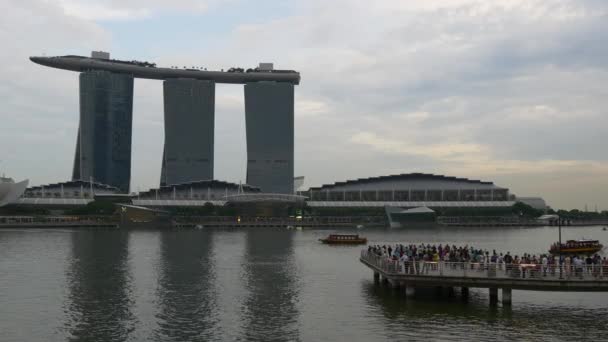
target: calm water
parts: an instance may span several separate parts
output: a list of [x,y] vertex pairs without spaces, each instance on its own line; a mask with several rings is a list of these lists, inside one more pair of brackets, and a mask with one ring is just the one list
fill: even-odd
[[[472,290],[468,302],[420,290],[414,299],[407,300],[388,289],[375,286],[371,272],[358,262],[360,247],[333,247],[320,244],[317,240],[331,232],[327,230],[292,231],[274,230],[143,231],[0,230],[0,341],[7,341],[239,341],[357,341],[532,340],[539,341],[582,340],[597,341],[608,340],[608,293],[554,293],[513,291],[513,307],[489,307],[487,290]],[[443,228],[407,230],[359,230],[373,243],[420,242],[466,244],[515,253],[544,251],[557,236],[556,228],[497,229]],[[599,227],[563,228],[564,239],[586,237],[608,242],[608,234]]]

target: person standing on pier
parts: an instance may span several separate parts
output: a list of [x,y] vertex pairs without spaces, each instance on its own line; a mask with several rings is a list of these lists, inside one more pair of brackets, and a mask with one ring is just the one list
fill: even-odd
[[513,258],[512,257],[510,254],[510,252],[506,252],[508,253],[504,256],[504,261],[506,265],[506,270],[507,272],[511,271],[512,267]]

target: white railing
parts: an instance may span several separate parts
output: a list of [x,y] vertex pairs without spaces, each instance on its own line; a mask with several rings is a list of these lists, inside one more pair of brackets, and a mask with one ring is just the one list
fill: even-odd
[[364,249],[361,253],[361,259],[388,274],[395,275],[401,274],[406,275],[433,276],[468,278],[524,279],[545,280],[549,281],[560,280],[583,281],[603,281],[608,282],[608,265],[595,264],[589,265],[563,265],[521,264],[463,262],[449,262],[413,261],[403,262],[391,259],[385,256],[379,256]]

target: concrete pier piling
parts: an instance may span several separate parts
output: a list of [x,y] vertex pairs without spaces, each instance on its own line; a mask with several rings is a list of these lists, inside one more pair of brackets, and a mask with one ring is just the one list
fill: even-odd
[[467,299],[469,296],[469,288],[467,287],[461,287],[461,294],[462,298],[463,298]]
[[511,305],[512,303],[512,289],[510,288],[503,288],[502,291],[502,301],[503,305]]
[[498,289],[496,288],[489,288],[489,299],[491,304],[494,304],[498,302]]

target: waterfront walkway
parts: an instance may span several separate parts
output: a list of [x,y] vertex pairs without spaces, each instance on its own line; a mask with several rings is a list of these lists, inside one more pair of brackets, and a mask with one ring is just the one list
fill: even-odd
[[608,291],[608,265],[583,265],[575,266],[531,264],[519,264],[463,262],[423,261],[411,261],[405,262],[390,259],[385,256],[379,256],[368,250],[363,250],[360,257],[360,261],[374,272],[374,281],[386,283],[395,288],[404,288],[407,296],[413,296],[416,287],[444,287],[448,288],[461,287],[463,295],[467,296],[469,288],[489,288],[490,302],[495,303],[498,299],[498,289],[502,289],[502,298],[503,304],[511,305],[511,293],[512,289],[523,290],[550,291]]
[[24,216],[0,216],[0,229],[5,228],[117,228],[119,225],[106,217],[98,216]]

